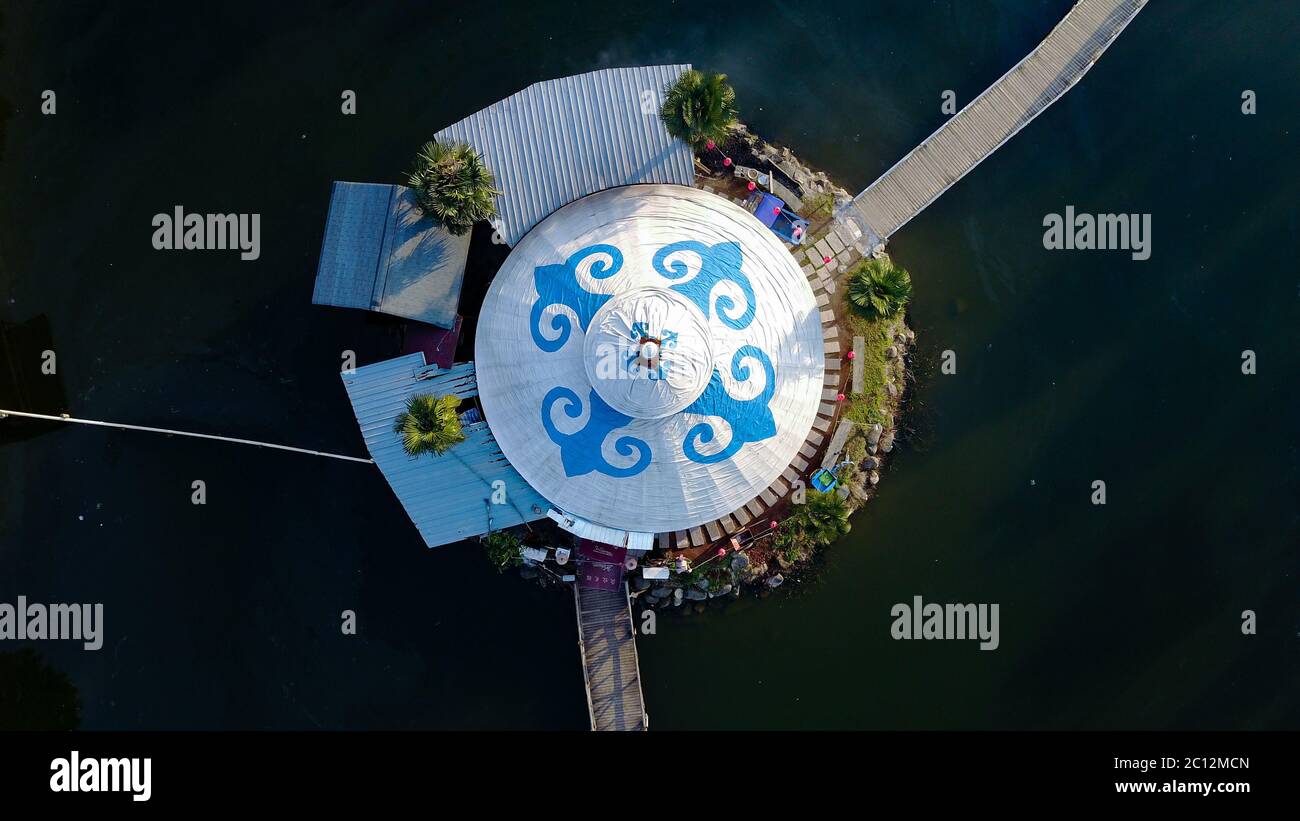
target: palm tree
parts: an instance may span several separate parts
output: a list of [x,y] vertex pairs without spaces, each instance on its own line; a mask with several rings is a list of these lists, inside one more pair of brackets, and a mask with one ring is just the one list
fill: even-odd
[[493,175],[473,148],[463,142],[446,144],[430,141],[421,148],[406,182],[414,190],[421,209],[444,225],[452,234],[462,235],[471,229],[476,221],[491,219],[497,214],[493,197],[502,193],[494,188],[495,182]]
[[407,401],[406,410],[398,416],[393,430],[401,435],[403,446],[407,453],[413,456],[429,453],[440,455],[456,444],[465,440],[457,412],[461,399],[453,394],[439,398],[429,394],[411,396]]
[[824,493],[814,490],[809,490],[804,505],[800,505],[792,517],[795,525],[813,543],[823,545],[829,544],[849,532],[851,527],[849,520],[850,510],[845,500],[835,491]]
[[705,74],[695,70],[688,70],[671,86],[667,89],[660,116],[670,134],[698,148],[703,147],[709,140],[719,144],[727,137],[729,129],[736,121],[735,93],[724,74]]
[[520,552],[521,543],[518,537],[507,531],[494,531],[481,538],[489,559],[498,572],[503,572],[509,568],[524,564]]
[[888,319],[898,314],[906,305],[912,293],[912,289],[909,272],[886,259],[872,259],[867,261],[851,276],[847,289],[847,298],[857,311],[868,318],[877,319]]

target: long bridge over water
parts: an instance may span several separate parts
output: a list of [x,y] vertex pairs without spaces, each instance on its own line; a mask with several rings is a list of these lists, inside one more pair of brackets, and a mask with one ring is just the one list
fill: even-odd
[[836,217],[849,228],[861,253],[870,253],[1079,82],[1086,73],[1146,4],[1147,0],[1080,0],[1031,53],[1018,63],[858,195]]

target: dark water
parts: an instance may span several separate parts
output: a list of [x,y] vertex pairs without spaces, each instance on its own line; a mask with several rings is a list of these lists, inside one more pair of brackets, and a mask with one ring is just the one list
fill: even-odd
[[[1300,727],[1300,632],[1296,580],[1300,496],[1297,224],[1300,13],[1291,2],[1173,3],[1155,0],[1077,88],[896,236],[893,254],[914,273],[922,363],[955,350],[958,375],[919,368],[915,428],[850,537],[795,589],[693,618],[667,617],[638,646],[654,728],[838,727],[1215,728]],[[309,304],[330,180],[398,181],[416,147],[437,129],[534,81],[609,66],[684,60],[732,75],[747,122],[856,191],[938,126],[944,88],[966,102],[1034,46],[1071,4],[1065,2],[687,4],[490,4],[431,7],[328,3],[298,12],[262,6],[92,10],[5,4],[0,94],[13,106],[0,165],[0,317],[48,317],[71,410],[79,416],[194,429],[358,454],[363,448],[337,375],[342,349],[370,362],[394,351],[388,326]],[[363,466],[196,441],[64,428],[0,447],[0,600],[104,601],[109,640],[97,654],[50,642],[38,649],[80,689],[88,728],[585,727],[571,599],[492,572],[474,547],[426,551],[379,474]],[[263,257],[153,252],[149,218],[180,203],[190,210],[261,212]],[[1001,649],[982,653],[971,643],[890,641],[889,607],[912,598],[1000,603]],[[1152,213],[1153,258],[1135,263],[1125,253],[1044,251],[1041,218],[1070,204],[1082,211]],[[339,636],[340,610],[357,610],[361,636]],[[358,91],[358,116],[339,115],[341,89]],[[56,89],[58,115],[39,116],[39,93]],[[1107,481],[1108,505],[1088,503],[1093,479]],[[1242,610],[1258,613],[1259,635],[1240,635]],[[192,480],[207,481],[208,505],[190,505]],[[1245,348],[1258,352],[1259,374],[1239,373]],[[1255,90],[1260,113],[1242,116],[1240,93]]]

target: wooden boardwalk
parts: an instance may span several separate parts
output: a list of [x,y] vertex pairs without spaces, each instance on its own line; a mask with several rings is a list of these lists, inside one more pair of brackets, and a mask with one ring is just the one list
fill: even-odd
[[643,730],[648,727],[648,717],[645,712],[640,680],[639,668],[627,584],[623,583],[617,591],[590,589],[574,586],[578,620],[579,638],[592,730],[615,731]]
[[1037,48],[858,195],[837,217],[850,227],[860,251],[868,254],[1069,90],[1084,76],[1094,63],[1145,5],[1147,0],[1080,0]]

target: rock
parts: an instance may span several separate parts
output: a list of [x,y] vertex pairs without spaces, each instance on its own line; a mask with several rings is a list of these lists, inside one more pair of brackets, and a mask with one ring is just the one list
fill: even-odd
[[650,582],[640,575],[635,575],[632,580],[632,589],[637,591],[644,590],[649,587]]
[[692,588],[684,593],[686,600],[697,601],[705,600],[709,597],[707,593],[697,589]]
[[895,346],[891,346],[886,349],[885,355],[889,359],[895,359],[898,355],[898,350]]
[[883,427],[878,423],[872,425],[868,433],[867,440],[869,445],[876,446],[880,439],[883,432]]
[[779,573],[770,578],[767,582],[768,587],[775,588],[781,586],[784,582],[784,577]]
[[891,397],[897,397],[898,391],[896,387],[892,381],[890,381],[885,383],[886,393]]
[[676,588],[673,593],[673,600],[674,606],[680,606],[682,602],[683,598],[683,592],[681,588]]
[[727,595],[731,593],[733,589],[733,584],[724,584],[720,589],[717,595],[720,597]]
[[873,470],[869,475],[869,481],[872,486],[877,485],[880,480],[880,476],[878,472]]
[[880,445],[882,450],[886,453],[891,452],[894,444],[894,432],[891,431],[882,439]]
[[867,470],[875,470],[881,466],[881,460],[873,456],[868,456],[862,463],[862,467]]
[[732,567],[733,571],[740,572],[748,568],[750,564],[749,558],[743,554],[735,554],[732,560]]

